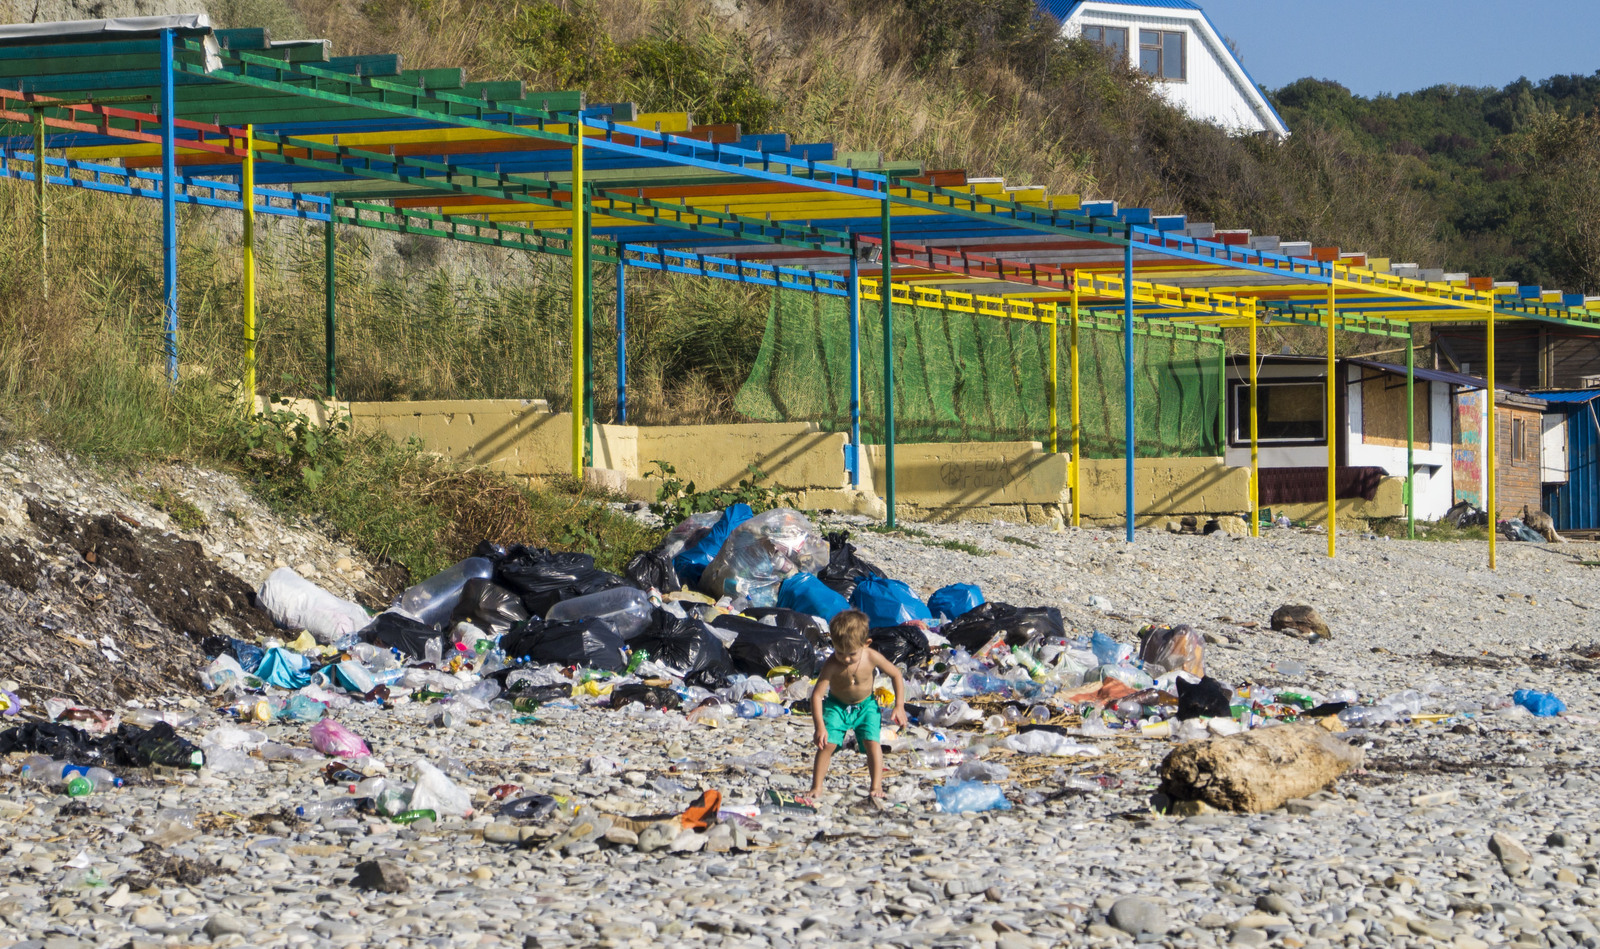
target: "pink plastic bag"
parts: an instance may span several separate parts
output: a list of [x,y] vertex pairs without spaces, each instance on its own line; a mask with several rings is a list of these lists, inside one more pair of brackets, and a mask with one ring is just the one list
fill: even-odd
[[310,732],[313,747],[323,754],[336,757],[362,757],[371,755],[369,747],[360,737],[331,718],[324,718],[311,727]]

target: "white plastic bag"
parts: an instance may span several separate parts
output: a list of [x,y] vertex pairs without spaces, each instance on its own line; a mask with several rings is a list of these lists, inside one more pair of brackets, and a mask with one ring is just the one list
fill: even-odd
[[439,816],[468,816],[472,811],[471,795],[456,784],[440,770],[428,762],[420,760],[414,763],[412,774],[416,782],[409,804],[410,810],[432,810]]
[[1036,754],[1058,756],[1097,756],[1103,753],[1099,748],[1078,743],[1065,736],[1049,731],[1035,730],[1011,735],[1000,742],[1000,746],[1023,754]]
[[291,629],[305,629],[320,643],[329,644],[368,625],[372,619],[359,604],[334,596],[285,566],[270,574],[258,592],[258,601],[278,625]]

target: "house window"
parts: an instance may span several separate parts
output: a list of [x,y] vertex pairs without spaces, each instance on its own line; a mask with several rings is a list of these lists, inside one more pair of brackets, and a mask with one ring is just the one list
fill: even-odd
[[1510,457],[1513,463],[1525,463],[1529,457],[1527,440],[1528,432],[1527,419],[1514,415],[1511,420]]
[[[1261,444],[1323,444],[1327,441],[1324,422],[1325,390],[1322,381],[1258,382],[1257,409],[1257,441]],[[1250,441],[1250,390],[1248,385],[1240,384],[1234,387],[1234,405],[1232,442],[1237,445],[1248,445]]]
[[1185,34],[1181,31],[1165,31],[1139,30],[1139,69],[1145,73],[1160,79],[1181,81],[1186,79]]
[[1082,37],[1088,41],[1116,53],[1119,59],[1125,60],[1128,43],[1128,28],[1092,26],[1084,26]]

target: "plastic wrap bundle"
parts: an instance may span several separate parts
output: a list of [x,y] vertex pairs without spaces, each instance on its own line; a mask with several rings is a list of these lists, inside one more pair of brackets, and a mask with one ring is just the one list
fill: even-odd
[[723,512],[719,510],[699,513],[689,516],[671,529],[656,550],[670,561],[686,547],[700,540],[723,517]]
[[655,611],[644,593],[630,585],[564,600],[551,607],[546,619],[552,623],[599,619],[605,620],[626,640],[630,640],[648,626]]
[[[697,526],[685,539],[684,545],[673,555],[673,567],[681,583],[690,588],[698,586],[705,571],[735,529],[753,516],[751,508],[746,504],[740,503],[729,506],[714,517],[703,531]],[[689,522],[708,516],[703,514],[690,517]]]
[[489,579],[494,575],[495,565],[486,558],[469,557],[447,569],[405,590],[401,595],[397,606],[428,626],[441,626],[447,624],[453,612],[462,601],[463,589],[469,581]]
[[1204,677],[1203,649],[1204,645],[1203,637],[1186,623],[1176,626],[1152,626],[1141,632],[1143,636],[1138,655],[1145,665],[1147,671],[1158,676],[1176,670],[1182,670],[1198,677]]
[[750,518],[734,529],[716,556],[705,569],[700,582],[701,589],[713,596],[744,597],[752,606],[769,607],[777,605],[779,590],[784,580],[798,572],[815,573],[828,563],[828,546],[809,519],[793,509],[778,508]]
[[291,629],[306,629],[319,643],[330,644],[370,623],[369,613],[358,604],[334,596],[285,566],[271,573],[257,593],[257,601],[279,626]]

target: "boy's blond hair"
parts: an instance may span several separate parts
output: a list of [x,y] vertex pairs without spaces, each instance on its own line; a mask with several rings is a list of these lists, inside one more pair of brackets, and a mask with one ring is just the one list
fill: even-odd
[[830,641],[836,651],[853,651],[867,646],[870,641],[869,624],[868,617],[863,612],[856,610],[845,610],[835,615],[829,625]]

